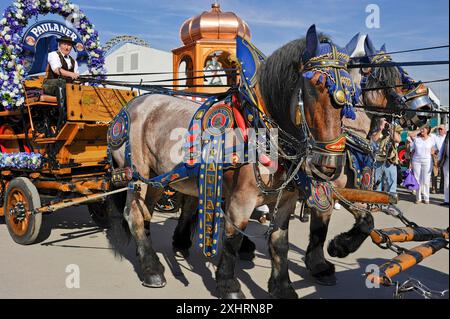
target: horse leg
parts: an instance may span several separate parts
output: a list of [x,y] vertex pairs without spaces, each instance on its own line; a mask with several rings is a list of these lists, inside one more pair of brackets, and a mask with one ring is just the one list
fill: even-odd
[[244,231],[248,223],[251,214],[256,204],[256,196],[249,196],[248,192],[244,191],[239,192],[235,192],[230,198],[226,213],[229,217],[233,225],[228,222],[225,223],[225,234],[223,242],[223,249],[216,272],[217,291],[219,298],[226,299],[238,299],[245,298],[244,294],[242,293],[240,284],[235,275],[235,267],[237,256],[243,240],[243,235],[237,231],[232,225]]
[[326,212],[319,212],[318,210],[307,207],[304,208],[310,211],[311,220],[310,225],[310,239],[305,258],[305,264],[310,273],[319,284],[331,286],[336,284],[335,269],[334,265],[325,259],[323,248],[325,242],[332,213],[332,208]]
[[268,283],[269,294],[274,298],[291,299],[297,299],[298,296],[291,284],[288,271],[288,253],[289,247],[288,234],[288,230],[290,215],[295,209],[298,195],[296,194],[287,199],[283,199],[283,203],[279,208],[278,212],[275,217],[274,224],[277,228],[270,234],[269,241],[269,250],[271,258],[271,276]]
[[242,241],[241,246],[239,249],[239,256],[241,260],[251,261],[255,258],[255,254],[256,246],[254,242],[250,240],[247,236],[243,236],[243,240]]
[[[356,221],[351,230],[340,234],[330,241],[327,249],[330,256],[335,257],[343,258],[356,251],[370,234],[374,227],[374,221],[372,215],[368,212],[357,210],[350,207],[345,202],[341,202],[342,206],[353,215]],[[354,172],[350,168],[348,160],[343,174],[333,183],[338,187],[356,188]]]
[[343,258],[356,251],[370,234],[370,233],[374,228],[374,220],[372,215],[368,212],[361,212],[351,208],[347,204],[343,203],[341,204],[354,216],[356,221],[351,230],[340,234],[330,241],[327,249],[330,256],[334,257]]
[[[160,262],[158,257],[152,246],[151,237],[149,231],[146,233],[145,223],[150,221],[155,200],[148,201],[152,196],[152,191],[147,192],[148,186],[143,184],[140,192],[128,190],[126,204],[124,212],[124,217],[128,224],[131,233],[136,242],[137,248],[137,252],[143,275],[143,285],[147,287],[158,288],[166,286],[166,280],[164,276],[164,267]],[[142,194],[148,195],[143,198]]]
[[189,250],[192,245],[192,240],[196,225],[198,216],[197,213],[198,198],[189,196],[188,195],[180,194],[181,198],[181,204],[180,202],[181,210],[181,214],[178,220],[178,223],[174,232],[173,237],[172,245],[174,253],[179,257],[185,258],[189,258]]

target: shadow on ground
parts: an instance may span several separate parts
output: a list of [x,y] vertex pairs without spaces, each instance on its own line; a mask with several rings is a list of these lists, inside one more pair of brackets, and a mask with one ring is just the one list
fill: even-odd
[[[367,265],[372,264],[380,265],[388,260],[378,258],[370,259],[361,258],[349,265],[345,264],[345,260],[334,260],[336,264],[347,269],[337,273],[338,285],[333,287],[327,287],[316,284],[305,268],[301,258],[306,254],[303,249],[291,244],[290,249],[296,253],[295,258],[289,261],[289,270],[301,279],[292,282],[293,286],[298,291],[313,286],[315,290],[304,298],[317,299],[369,299],[392,298],[393,288],[368,289],[365,284],[364,271]],[[168,265],[165,270],[165,277],[173,276],[185,286],[190,286],[186,274],[192,272],[201,276],[204,285],[211,295],[217,297],[216,292],[215,271],[219,258],[206,259],[195,243],[190,251],[190,257],[186,260],[181,260],[175,256],[172,250],[172,235],[177,223],[177,219],[171,218],[156,222],[152,222],[151,227],[152,238],[161,240],[153,240],[154,249],[161,255]],[[50,246],[54,245],[75,248],[86,248],[111,249],[102,247],[89,247],[72,245],[71,240],[86,236],[95,236],[104,230],[97,227],[91,219],[87,210],[82,208],[75,208],[62,211],[53,215],[46,216],[44,226],[48,232],[42,241],[40,245]],[[261,266],[258,260],[270,258],[268,253],[266,239],[262,237],[253,239],[257,248],[255,261],[238,260],[236,267],[236,274],[241,283],[247,287],[251,294],[249,298],[265,299],[270,297],[267,292],[267,284],[261,286],[252,279],[251,270],[257,267],[265,267],[267,276],[266,283],[270,275],[270,267]],[[420,265],[417,265],[395,278],[402,283],[409,278],[417,278],[430,288],[436,290],[448,289],[449,275]],[[132,241],[114,248],[117,257],[128,260],[133,266],[138,277],[142,280],[142,276],[134,242]],[[262,235],[268,227],[255,222],[249,224],[248,233]],[[64,237],[50,241],[44,241],[49,238],[51,229],[64,229],[69,231],[60,235]],[[406,298],[421,298],[412,292]]]

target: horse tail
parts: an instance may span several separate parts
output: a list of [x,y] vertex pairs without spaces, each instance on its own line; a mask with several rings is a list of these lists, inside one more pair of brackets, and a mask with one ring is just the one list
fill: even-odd
[[[109,201],[111,207],[110,212],[110,226],[107,232],[107,238],[111,246],[117,254],[123,255],[122,251],[128,245],[131,240],[132,236],[127,222],[124,217],[124,213],[127,197],[127,192],[121,192],[108,196],[107,200]],[[117,167],[117,162],[111,157],[109,158],[111,167]],[[116,189],[113,185],[112,190]]]

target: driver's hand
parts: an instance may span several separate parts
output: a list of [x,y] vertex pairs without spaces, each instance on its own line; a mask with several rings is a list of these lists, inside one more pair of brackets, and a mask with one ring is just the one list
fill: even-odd
[[79,78],[80,75],[77,73],[73,73],[72,75],[72,79],[74,79],[74,80]]

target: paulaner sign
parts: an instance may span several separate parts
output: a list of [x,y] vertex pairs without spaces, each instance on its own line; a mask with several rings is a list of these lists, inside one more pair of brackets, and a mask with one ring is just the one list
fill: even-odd
[[62,23],[55,21],[43,21],[35,24],[28,28],[27,32],[23,35],[23,43],[26,49],[31,51],[35,51],[36,45],[39,41],[39,39],[53,35],[60,36],[65,36],[69,37],[76,43],[75,46],[76,51],[81,52],[85,49],[80,38],[76,32]]
[[22,38],[23,53],[25,70],[27,74],[34,74],[44,72],[48,64],[47,59],[48,52],[57,49],[57,43],[55,37],[59,37],[66,36],[70,38],[75,42],[74,46],[74,50],[76,54],[76,58],[79,64],[87,62],[88,56],[82,41],[77,32],[63,23],[56,21],[47,21],[38,22],[28,28]]

